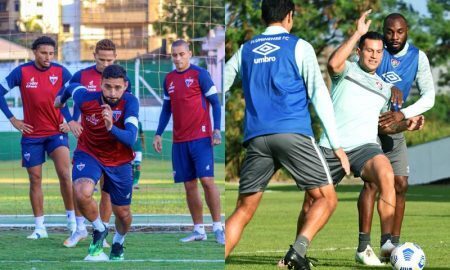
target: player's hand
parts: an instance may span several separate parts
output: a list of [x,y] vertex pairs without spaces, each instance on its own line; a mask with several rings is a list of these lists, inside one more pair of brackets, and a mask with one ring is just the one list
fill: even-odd
[[379,123],[378,123],[380,127],[388,127],[395,123],[399,123],[401,121],[405,118],[404,114],[400,111],[395,112],[389,111],[380,115],[379,119]]
[[55,100],[54,101],[54,107],[57,108],[63,108],[65,104],[63,103],[61,103],[61,96],[56,96]]
[[425,123],[425,118],[423,115],[419,115],[419,116],[412,117],[407,120],[407,130],[412,131],[421,130],[423,127]]
[[394,85],[391,89],[391,103],[394,105],[395,111],[399,110],[401,107],[402,109],[403,101],[403,93],[400,89],[395,86]]
[[162,139],[160,135],[155,135],[153,142],[153,146],[156,152],[161,153],[162,149]]
[[221,134],[220,130],[215,129],[213,132],[212,140],[212,144],[213,146],[221,144]]
[[69,125],[67,123],[63,122],[63,123],[59,125],[59,131],[64,133],[68,133],[70,130]]
[[73,120],[69,122],[68,125],[70,129],[70,130],[76,138],[79,138],[83,130],[83,126],[82,128],[81,124],[74,120]]
[[350,164],[348,158],[346,154],[342,148],[340,148],[334,151],[335,155],[339,160],[344,171],[345,171],[346,175],[349,175],[350,173]]
[[369,19],[366,23],[366,17],[370,14],[372,10],[370,9],[362,13],[361,17],[358,19],[357,24],[357,31],[361,36],[367,33],[369,29],[370,25],[372,21],[370,20]]
[[112,115],[112,111],[111,107],[107,104],[104,104],[100,106],[103,108],[102,115],[103,119],[105,122],[106,129],[109,131],[112,129],[113,124]]
[[19,131],[24,134],[31,134],[33,131],[33,126],[30,125],[23,122],[25,121],[17,119],[14,117],[13,117],[9,119],[11,123],[14,127],[15,128]]

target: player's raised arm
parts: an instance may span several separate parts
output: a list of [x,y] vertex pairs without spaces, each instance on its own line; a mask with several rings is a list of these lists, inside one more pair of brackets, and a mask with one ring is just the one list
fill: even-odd
[[371,23],[371,19],[366,22],[366,17],[370,14],[371,10],[368,10],[361,15],[357,22],[357,29],[353,35],[346,41],[335,51],[334,51],[329,60],[327,66],[330,76],[334,76],[343,72],[345,68],[345,62],[351,54],[355,46],[361,37],[368,32],[369,27]]

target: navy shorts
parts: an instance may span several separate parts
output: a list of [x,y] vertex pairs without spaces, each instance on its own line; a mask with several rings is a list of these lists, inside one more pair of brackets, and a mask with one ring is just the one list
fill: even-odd
[[172,159],[173,171],[175,183],[184,182],[203,177],[214,177],[214,168],[213,147],[211,142],[211,138],[207,137],[187,142],[173,143],[172,152]]
[[65,134],[58,134],[50,136],[39,138],[32,138],[22,137],[21,141],[22,151],[22,167],[28,168],[43,164],[46,160],[45,157],[45,153],[49,155],[57,148],[61,146],[69,147],[68,139],[68,135],[64,133]]
[[103,174],[104,176],[104,182],[102,190],[110,194],[111,203],[118,206],[130,205],[132,197],[132,188],[133,184],[132,169],[131,163],[127,163],[119,166],[104,166],[97,160],[90,155],[82,151],[78,150],[74,152],[73,160],[72,177],[73,181],[82,178],[88,178],[93,180],[96,185]]

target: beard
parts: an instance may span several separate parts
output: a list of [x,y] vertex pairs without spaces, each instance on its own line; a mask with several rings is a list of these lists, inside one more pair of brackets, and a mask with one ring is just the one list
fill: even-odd
[[115,99],[114,100],[114,101],[109,98],[105,97],[102,93],[102,98],[105,103],[112,107],[117,105],[119,103],[120,99],[121,98]]
[[396,54],[402,50],[405,46],[407,41],[407,36],[404,41],[405,42],[402,42],[398,48],[394,47],[393,47],[392,43],[386,42],[386,47],[388,51],[392,54]]

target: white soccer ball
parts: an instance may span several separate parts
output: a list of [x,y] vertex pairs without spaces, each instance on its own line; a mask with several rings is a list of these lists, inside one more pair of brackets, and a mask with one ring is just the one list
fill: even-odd
[[425,255],[422,249],[416,244],[409,242],[400,245],[393,250],[391,254],[390,261],[392,265],[393,269],[400,270],[421,270],[424,268],[426,260]]

